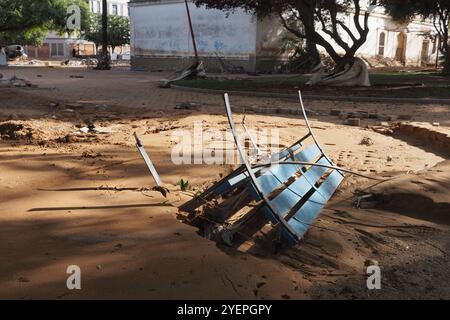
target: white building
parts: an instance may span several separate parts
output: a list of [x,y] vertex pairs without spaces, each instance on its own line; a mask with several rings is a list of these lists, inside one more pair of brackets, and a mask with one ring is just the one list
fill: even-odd
[[[281,52],[281,41],[285,30],[276,19],[258,20],[252,15],[238,9],[231,13],[213,9],[199,8],[192,3],[189,4],[199,53],[209,70],[221,69],[217,55],[237,66],[241,66],[250,71],[272,70],[274,66],[287,59],[287,55]],[[131,23],[131,43],[132,65],[137,68],[154,69],[179,69],[193,54],[193,48],[184,1],[180,0],[131,0],[129,4]],[[434,31],[432,24],[417,19],[406,25],[400,25],[384,14],[382,9],[378,8],[371,15],[369,19],[370,30],[367,41],[356,54],[365,58],[382,57],[398,60],[400,64],[417,66],[429,63],[431,54],[436,51],[436,44],[431,41],[428,35]],[[351,15],[342,17],[348,20],[348,26],[356,31]]]
[[[63,60],[71,58],[75,55],[92,56],[96,54],[94,44],[77,38],[76,37],[62,36],[52,30],[48,35],[43,45],[39,47],[31,46],[26,46],[26,51],[29,57],[44,60]],[[128,0],[108,0],[108,14],[112,15],[129,16]],[[102,7],[102,0],[85,0],[89,2],[89,9],[91,13],[96,13],[100,14],[103,12]],[[126,46],[125,51],[130,49]]]
[[[108,14],[112,15],[129,16],[129,12],[128,5],[129,0],[108,0]],[[102,1],[100,0],[89,0],[89,4],[90,12],[95,13],[101,14],[103,12],[102,7]]]

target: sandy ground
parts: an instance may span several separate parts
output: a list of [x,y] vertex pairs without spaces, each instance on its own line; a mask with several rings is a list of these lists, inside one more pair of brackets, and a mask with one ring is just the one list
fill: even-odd
[[[210,185],[233,168],[228,165],[175,165],[170,161],[173,145],[172,134],[178,130],[192,130],[195,121],[225,133],[228,129],[220,96],[156,88],[156,82],[164,74],[130,72],[120,68],[106,73],[84,69],[10,68],[1,70],[5,77],[15,76],[29,78],[38,88],[0,88],[0,123],[9,122],[23,125],[20,136],[12,139],[3,133],[0,142],[0,297],[11,299],[83,299],[87,298],[204,299],[281,299],[450,298],[450,282],[446,274],[449,266],[450,184],[448,155],[402,135],[386,136],[365,128],[344,126],[341,120],[326,115],[330,109],[338,107],[348,111],[361,110],[398,115],[412,112],[415,121],[441,122],[441,130],[446,130],[450,122],[448,106],[435,105],[425,106],[316,102],[308,102],[308,108],[324,114],[312,117],[313,129],[332,159],[340,165],[369,175],[396,178],[380,185],[360,178],[349,177],[305,238],[297,247],[277,252],[265,245],[243,246],[237,249],[224,247],[201,237],[196,229],[177,220],[178,207],[192,198],[190,192],[181,192],[176,184],[181,178],[188,180],[194,192]],[[306,132],[302,119],[296,116],[258,115],[252,113],[248,118],[249,127],[280,130],[281,144],[287,145]],[[151,189],[153,183],[134,147],[133,130],[140,135],[170,193],[167,199]],[[232,97],[233,104],[241,106],[297,107],[293,101],[244,97]],[[382,271],[382,290],[370,291],[366,287],[365,262],[370,259],[378,261]],[[358,209],[353,205],[356,189],[376,194],[378,205],[372,209]],[[66,287],[68,265],[79,265],[82,271],[82,291],[69,291]],[[79,128],[91,124],[113,130],[103,134],[74,134]],[[174,110],[175,105],[188,102],[197,103],[200,110]],[[360,145],[363,138],[370,138],[372,145]]]

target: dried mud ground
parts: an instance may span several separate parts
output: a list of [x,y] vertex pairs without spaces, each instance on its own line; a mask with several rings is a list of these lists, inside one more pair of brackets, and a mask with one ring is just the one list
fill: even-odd
[[[181,192],[175,184],[182,178],[189,181],[195,191],[210,185],[233,168],[223,165],[176,165],[171,162],[172,134],[178,130],[192,131],[194,122],[201,122],[204,128],[216,128],[225,133],[228,129],[220,96],[157,88],[156,82],[164,74],[130,72],[122,68],[102,73],[86,69],[49,68],[11,68],[0,70],[6,78],[16,75],[30,80],[38,88],[10,88],[0,85],[0,123],[20,124],[20,130],[12,132],[5,129],[0,144],[0,298],[7,299],[366,299],[450,299],[450,279],[447,274],[450,264],[450,162],[447,155],[423,142],[400,135],[383,135],[364,128],[344,126],[341,120],[327,115],[332,107],[349,111],[362,110],[393,115],[412,114],[415,121],[441,122],[441,130],[447,130],[450,123],[449,105],[401,105],[308,101],[306,106],[320,114],[310,118],[316,134],[331,158],[341,165],[369,175],[394,178],[381,184],[349,176],[299,246],[276,252],[267,243],[250,240],[237,248],[227,248],[201,237],[194,228],[177,220],[178,207],[192,198],[190,192]],[[288,145],[307,130],[298,116],[263,115],[251,114],[248,118],[249,127],[280,129],[281,144]],[[132,134],[135,130],[140,135],[170,193],[167,198],[150,189],[153,183],[135,149]],[[297,107],[294,101],[246,97],[231,97],[236,106]],[[365,263],[377,260],[382,272],[382,289],[371,291],[366,288]],[[82,271],[82,291],[69,291],[66,287],[68,265],[79,265]],[[371,209],[357,209],[354,205],[356,189],[376,194],[377,205]],[[73,134],[82,126],[91,125],[108,128],[105,133]],[[174,110],[176,104],[197,103],[199,110]],[[360,145],[368,137],[372,144]]]

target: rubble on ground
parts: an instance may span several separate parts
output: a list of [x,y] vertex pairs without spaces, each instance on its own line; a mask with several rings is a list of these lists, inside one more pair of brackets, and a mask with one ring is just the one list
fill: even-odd
[[21,78],[19,78],[15,76],[13,76],[9,81],[11,86],[14,87],[36,87],[38,86],[34,85],[28,80]]
[[374,142],[371,138],[366,136],[366,137],[363,138],[359,144],[362,145],[371,146],[375,143]]
[[370,68],[387,67],[403,67],[402,63],[401,62],[394,59],[381,56],[374,56],[372,57],[366,57],[362,58],[369,66]]
[[0,139],[3,140],[10,140],[31,139],[32,137],[32,129],[28,127],[25,127],[22,123],[18,122],[8,121],[10,122],[6,122],[0,123]]
[[95,66],[98,64],[98,60],[95,58],[86,58],[84,59],[69,59],[62,62],[61,63],[62,66],[76,67],[87,66]]

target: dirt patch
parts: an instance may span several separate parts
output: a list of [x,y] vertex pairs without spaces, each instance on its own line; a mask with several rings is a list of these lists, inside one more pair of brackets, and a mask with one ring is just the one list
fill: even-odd
[[444,153],[450,155],[450,130],[447,128],[439,128],[439,124],[435,122],[435,126],[429,123],[399,123],[394,129],[397,134],[400,135],[406,136],[410,138],[415,138],[434,147]]
[[[298,246],[285,251],[273,246],[272,226],[264,226],[250,239],[244,239],[236,250],[221,247],[197,234],[197,229],[177,221],[178,207],[189,201],[197,191],[215,183],[232,169],[229,165],[176,165],[170,161],[172,148],[180,142],[171,139],[176,130],[185,130],[183,136],[189,137],[196,122],[225,134],[229,131],[221,97],[158,89],[152,79],[159,80],[162,76],[116,70],[105,73],[83,70],[75,73],[84,75],[83,80],[70,78],[75,70],[25,69],[4,71],[26,76],[38,84],[40,90],[2,89],[6,95],[0,108],[2,121],[32,129],[31,140],[1,140],[0,183],[0,232],[4,240],[0,242],[0,297],[32,299],[41,298],[57,299],[132,298],[209,299],[402,298],[447,297],[450,290],[447,274],[449,245],[448,224],[419,213],[412,204],[405,210],[393,207],[364,209],[355,207],[353,191],[358,188],[397,202],[397,196],[414,191],[431,205],[448,203],[448,167],[433,167],[445,158],[419,143],[414,144],[364,128],[344,126],[339,118],[329,116],[331,108],[353,112],[362,111],[395,114],[414,113],[414,117],[446,123],[447,108],[442,106],[393,106],[384,104],[308,103],[307,107],[317,112],[310,119],[318,139],[331,159],[340,165],[366,174],[387,177],[405,176],[371,191],[366,180],[349,177]],[[247,125],[254,130],[279,129],[280,145],[289,146],[307,131],[303,120],[295,114],[247,114]],[[152,189],[154,183],[135,148],[134,131],[138,133],[170,193],[166,198]],[[366,260],[377,260],[382,268],[384,290],[369,293],[365,284]],[[297,102],[236,96],[232,104],[241,107],[252,106],[297,108]],[[82,292],[66,292],[67,266],[74,264],[82,268],[84,285]],[[207,148],[218,152],[235,146],[219,140],[205,142]],[[187,101],[200,103],[202,110],[175,110],[174,106]],[[193,191],[181,191],[177,182],[189,180]],[[107,130],[73,134],[90,125]],[[20,133],[17,127],[4,126],[4,132]],[[374,143],[360,144],[366,136]],[[243,114],[236,114],[236,122],[240,124]],[[10,114],[19,117],[11,121]],[[59,142],[38,144],[55,140]]]

